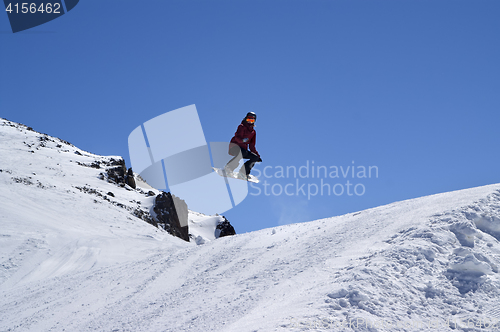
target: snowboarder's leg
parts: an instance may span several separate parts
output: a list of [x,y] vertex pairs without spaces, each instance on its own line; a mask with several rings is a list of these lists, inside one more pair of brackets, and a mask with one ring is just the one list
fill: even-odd
[[240,175],[245,175],[245,179],[249,175],[251,170],[254,166],[256,162],[260,160],[260,157],[252,152],[245,150],[241,152],[244,159],[250,159],[244,163],[244,168],[243,166],[240,170]]
[[239,162],[242,158],[243,151],[247,151],[236,145],[235,145],[231,147],[230,146],[229,153],[230,155],[234,156],[226,165],[224,168],[225,171],[230,172],[232,173],[237,166],[238,168]]

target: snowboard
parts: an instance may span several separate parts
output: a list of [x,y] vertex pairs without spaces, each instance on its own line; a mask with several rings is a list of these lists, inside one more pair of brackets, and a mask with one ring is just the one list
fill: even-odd
[[259,183],[259,179],[256,177],[252,175],[249,175],[248,180],[243,179],[239,177],[238,178],[238,174],[233,172],[229,173],[226,173],[223,169],[212,167],[217,174],[223,177],[227,177],[232,178],[255,183]]

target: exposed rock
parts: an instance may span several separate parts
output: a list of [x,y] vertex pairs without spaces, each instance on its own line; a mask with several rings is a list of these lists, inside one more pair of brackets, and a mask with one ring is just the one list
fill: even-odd
[[119,184],[124,184],[126,183],[126,179],[127,169],[125,165],[125,161],[122,159],[119,160],[111,159],[107,166],[115,166],[117,167],[108,168],[106,172],[108,182]]
[[127,173],[126,180],[126,184],[127,184],[134,189],[136,189],[136,184],[133,171],[132,172],[132,168],[129,168]]
[[189,242],[188,223],[188,211],[187,204],[182,200],[169,193],[163,192],[157,196],[155,200],[155,204],[153,209],[156,214],[157,225],[163,228],[169,233],[186,241]]
[[235,235],[236,233],[233,226],[230,223],[223,215],[224,221],[221,222],[217,225],[216,229],[221,231],[220,232],[219,237],[229,236],[231,235]]
[[132,214],[138,218],[143,220],[152,225],[156,227],[158,227],[158,225],[156,222],[149,213],[139,208],[135,208],[137,209],[133,210]]

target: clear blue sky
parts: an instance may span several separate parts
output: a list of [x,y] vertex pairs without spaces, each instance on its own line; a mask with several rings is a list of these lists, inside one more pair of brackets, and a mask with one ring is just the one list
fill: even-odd
[[[262,178],[260,196],[254,188],[244,202],[225,214],[239,233],[288,223],[305,221],[342,214],[414,197],[500,182],[499,170],[500,76],[500,2],[496,0],[402,1],[287,0],[245,1],[165,1],[83,0],[69,13],[51,22],[23,32],[12,34],[6,13],[0,15],[0,116],[66,140],[85,150],[98,154],[124,156],[129,166],[127,137],[134,128],[159,114],[196,103],[207,142],[229,141],[247,111],[257,112],[257,146],[264,162],[257,168],[298,167],[314,162],[316,166],[378,166],[378,179],[328,178],[322,180],[338,189],[347,182],[364,185],[365,195],[319,195],[309,198],[295,191],[296,178]],[[320,179],[299,179],[301,184],[320,184]],[[287,185],[289,194],[272,195]],[[266,182],[269,195],[264,193]]]

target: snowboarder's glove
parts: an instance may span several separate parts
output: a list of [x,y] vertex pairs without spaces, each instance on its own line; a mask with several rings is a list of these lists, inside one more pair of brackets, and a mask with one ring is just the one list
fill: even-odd
[[248,138],[244,138],[241,140],[245,143],[248,142]]

